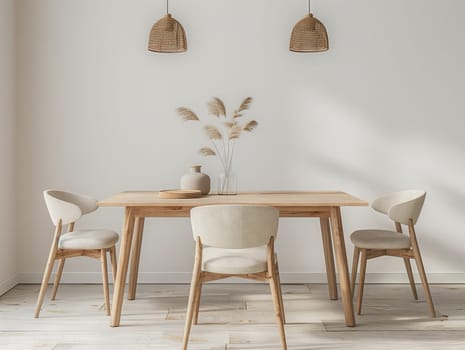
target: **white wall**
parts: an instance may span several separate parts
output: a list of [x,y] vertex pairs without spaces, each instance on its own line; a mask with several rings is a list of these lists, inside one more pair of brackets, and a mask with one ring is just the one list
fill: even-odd
[[[172,0],[171,12],[186,27],[189,49],[185,54],[156,54],[146,51],[149,28],[164,12],[164,1],[147,0],[20,0],[18,21],[19,92],[18,121],[19,250],[23,258],[18,262],[23,281],[40,281],[53,230],[44,206],[41,190],[52,187],[87,193],[102,198],[122,190],[173,188],[191,164],[200,163],[213,178],[220,170],[215,159],[202,159],[196,151],[206,140],[199,129],[180,121],[174,110],[179,106],[189,106],[205,117],[207,101],[214,95],[223,98],[230,109],[235,108],[246,95],[255,99],[249,114],[259,121],[258,130],[238,141],[234,161],[241,189],[341,189],[368,200],[387,191],[421,187],[429,192],[418,230],[425,263],[433,281],[465,281],[465,260],[462,231],[465,226],[465,170],[464,141],[465,22],[460,18],[465,9],[464,1],[398,0],[330,0],[313,2],[314,13],[326,24],[330,37],[331,51],[320,54],[297,54],[287,51],[291,27],[306,13],[305,1],[265,0]],[[140,275],[143,281],[189,281],[193,256],[193,244],[187,219],[155,219],[147,221]],[[280,263],[284,281],[324,281],[324,267],[318,221],[289,219],[281,221]],[[388,221],[364,207],[342,210],[346,233],[363,226],[391,227]],[[89,259],[67,263],[65,280],[100,280],[99,265]],[[106,226],[121,230],[123,210],[105,208],[84,221],[83,225]],[[403,274],[403,262],[387,258],[369,263],[368,272],[394,273],[380,278],[399,280],[397,273]],[[352,246],[347,244],[350,259]]]
[[14,145],[16,128],[15,122],[15,7],[14,0],[0,0],[0,296],[17,283],[16,252],[15,213],[15,149]]

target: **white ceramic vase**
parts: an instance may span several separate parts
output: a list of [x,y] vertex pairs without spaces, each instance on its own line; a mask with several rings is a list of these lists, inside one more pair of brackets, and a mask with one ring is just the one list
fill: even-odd
[[201,172],[201,165],[195,165],[191,167],[189,172],[185,174],[181,177],[180,186],[181,190],[200,190],[202,195],[207,195],[210,191],[210,178],[208,175]]

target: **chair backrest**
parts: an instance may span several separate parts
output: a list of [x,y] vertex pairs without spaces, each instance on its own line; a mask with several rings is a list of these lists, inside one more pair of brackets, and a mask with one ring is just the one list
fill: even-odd
[[60,219],[62,220],[62,224],[66,224],[77,221],[81,216],[94,211],[97,209],[97,201],[94,199],[88,196],[56,190],[45,190],[43,193],[47,208],[54,224],[57,225]]
[[271,237],[276,237],[278,228],[279,216],[279,211],[275,208],[267,206],[239,205],[212,205],[196,207],[191,210],[191,221],[194,239],[198,236],[200,237],[202,244],[215,247],[237,249],[256,247],[268,244]]
[[412,220],[415,225],[422,209],[426,194],[426,192],[422,190],[406,190],[384,195],[376,199],[372,204],[372,208],[377,211],[387,215],[394,221],[404,224],[408,224],[410,219]]

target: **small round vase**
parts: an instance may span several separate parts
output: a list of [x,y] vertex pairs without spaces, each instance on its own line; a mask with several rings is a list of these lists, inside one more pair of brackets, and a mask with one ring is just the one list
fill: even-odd
[[201,165],[195,165],[191,167],[189,172],[185,174],[181,177],[180,186],[181,190],[200,190],[202,195],[207,195],[210,191],[210,178],[208,175],[201,172]]

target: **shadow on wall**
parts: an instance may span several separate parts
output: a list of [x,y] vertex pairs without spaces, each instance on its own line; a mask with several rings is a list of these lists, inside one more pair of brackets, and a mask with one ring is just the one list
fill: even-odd
[[[333,159],[327,155],[324,155],[309,151],[306,152],[307,160],[313,167],[317,166],[321,169],[323,173],[336,174],[339,179],[342,177],[348,181],[346,182],[359,183],[364,186],[362,187],[369,188],[376,196],[382,193],[389,191],[389,187],[386,181],[382,181],[379,177],[371,176],[370,173],[361,169],[355,169],[354,167],[337,160]],[[341,186],[340,182],[337,186]]]
[[448,203],[447,208],[451,209],[457,212],[458,215],[465,216],[465,192],[461,192],[460,189],[449,187],[443,183],[438,182],[433,186],[438,189],[437,192],[443,194],[443,200]]
[[[432,259],[427,258],[432,256],[446,266],[445,270],[436,272],[444,272],[448,273],[453,272],[463,272],[463,266],[465,266],[465,256],[463,246],[462,244],[456,244],[455,243],[443,238],[448,233],[443,230],[435,231],[438,236],[428,235],[422,235],[422,229],[417,229],[416,231],[422,255],[427,273],[428,273],[428,265],[430,268],[433,264]],[[426,254],[424,247],[431,247]],[[431,263],[427,262],[431,259]],[[450,270],[454,267],[454,271]]]
[[[417,230],[420,246],[424,256],[427,255],[425,265],[430,265],[427,260],[436,261],[441,261],[443,271],[450,271],[450,269],[460,272],[465,264],[465,256],[462,245],[453,244],[457,236],[462,236],[465,232],[456,232],[455,227],[463,227],[463,219],[465,212],[465,193],[441,183],[437,183],[428,190],[426,212],[422,213]],[[320,168],[322,173],[335,174],[334,182],[341,186],[340,178],[344,178],[347,183],[356,184],[367,189],[367,193],[373,193],[377,196],[394,190],[390,184],[391,179],[388,173],[385,178],[375,177],[361,168],[356,168],[328,156],[308,151],[306,155],[307,161],[314,167]],[[447,221],[450,225],[443,225]]]
[[[440,207],[444,209],[443,213],[430,213],[434,218],[428,219],[429,223],[427,230],[430,234],[421,238],[421,230],[419,233],[420,246],[424,240],[424,245],[428,245],[432,253],[443,263],[447,265],[446,268],[453,268],[457,271],[461,271],[465,265],[465,251],[462,244],[464,235],[465,235],[463,222],[465,213],[465,193],[456,188],[449,187],[443,183],[435,183],[434,197],[441,203]],[[444,224],[449,222],[449,226]]]

